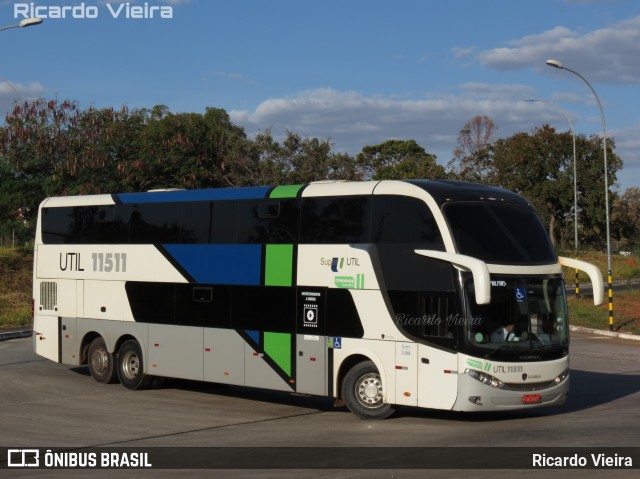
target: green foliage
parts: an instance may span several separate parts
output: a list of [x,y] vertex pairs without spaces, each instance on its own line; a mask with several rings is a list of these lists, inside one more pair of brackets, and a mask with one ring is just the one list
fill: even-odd
[[[495,123],[487,116],[476,116],[461,130],[454,156],[446,172],[436,159],[414,140],[388,140],[380,144],[363,147],[356,157],[333,151],[330,140],[306,138],[289,131],[280,143],[268,130],[249,140],[242,128],[234,124],[224,109],[206,108],[204,113],[172,113],[166,105],[131,111],[127,108],[81,109],[75,102],[39,99],[16,106],[0,129],[0,234],[22,243],[32,238],[39,201],[49,196],[139,191],[157,188],[194,188],[294,184],[323,180],[402,179],[420,178],[473,180],[504,187],[522,194],[533,204],[548,227],[553,242],[565,249],[570,244],[576,215],[573,206],[573,154],[571,133],[558,133],[547,125],[533,131],[494,141]],[[604,177],[601,137],[578,135],[576,139],[580,243],[603,249],[605,243]],[[610,193],[612,237],[625,249],[633,249],[640,241],[640,193],[633,190],[618,197],[614,192]],[[608,176],[612,190],[622,162],[614,152],[615,143],[611,138],[608,142]]]
[[31,320],[32,276],[33,254],[29,249],[0,247],[0,278],[2,282],[0,286],[0,327],[13,327],[30,325]]
[[372,146],[365,146],[356,157],[356,162],[363,172],[364,178],[377,180],[388,179],[415,179],[420,178],[441,179],[446,177],[444,168],[436,163],[436,156],[427,152],[413,140],[388,140],[383,143]]

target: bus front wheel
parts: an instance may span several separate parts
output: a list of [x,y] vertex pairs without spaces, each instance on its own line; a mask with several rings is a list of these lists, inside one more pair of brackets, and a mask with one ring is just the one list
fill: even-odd
[[101,337],[97,337],[90,344],[88,352],[88,364],[89,370],[92,376],[97,382],[104,383],[112,383],[116,381],[117,377],[116,362],[116,358],[114,354],[108,352],[104,339]]
[[122,384],[127,388],[133,390],[143,389],[149,386],[153,380],[152,376],[144,374],[144,364],[142,351],[137,341],[133,340],[129,340],[123,344],[118,353],[118,376]]
[[396,406],[384,402],[383,385],[380,375],[375,365],[372,361],[365,361],[357,364],[346,374],[343,383],[342,397],[350,411],[362,419],[385,419],[395,412]]

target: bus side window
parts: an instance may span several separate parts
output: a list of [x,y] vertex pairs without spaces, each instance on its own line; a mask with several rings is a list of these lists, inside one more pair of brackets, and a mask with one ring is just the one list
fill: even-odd
[[280,244],[293,244],[298,242],[299,216],[299,202],[295,199],[283,199],[281,200],[252,200],[239,202],[237,234],[237,242],[242,244],[246,243],[251,244],[261,243]]
[[372,242],[383,244],[422,244],[430,249],[444,250],[444,244],[439,229],[431,211],[423,201],[416,198],[402,196],[383,195],[374,196],[372,222]]
[[44,244],[67,244],[80,243],[82,237],[83,215],[83,207],[58,207],[54,208],[43,208],[42,213],[42,239]]
[[150,203],[135,205],[131,214],[130,227],[130,237],[129,242],[132,244],[170,244],[179,242],[180,220],[181,207],[179,203]]
[[213,207],[211,202],[198,201],[196,202],[186,202],[182,204],[180,229],[179,238],[179,242],[183,244],[206,244],[210,242],[212,221],[212,213]]
[[211,224],[210,243],[217,244],[232,244],[236,243],[236,227],[238,220],[238,201],[234,200],[226,200],[224,201],[215,201],[212,205],[212,217]]
[[431,342],[454,349],[456,342],[457,332],[463,325],[464,318],[460,316],[455,293],[438,292],[388,291],[394,309],[396,326],[410,335],[423,341]]
[[131,207],[128,205],[122,205],[89,206],[85,207],[83,235],[83,243],[88,244],[127,244],[129,241],[129,219]]
[[369,239],[370,219],[371,215],[370,196],[359,196],[355,197],[331,197],[303,198],[300,242],[310,244],[336,244],[345,243],[349,244],[368,243]]

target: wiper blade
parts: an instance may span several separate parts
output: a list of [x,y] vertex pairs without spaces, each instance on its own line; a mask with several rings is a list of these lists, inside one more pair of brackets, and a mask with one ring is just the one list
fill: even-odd
[[509,344],[504,344],[484,355],[485,359],[488,359],[494,356],[498,351],[505,350],[512,350],[516,349],[515,347]]

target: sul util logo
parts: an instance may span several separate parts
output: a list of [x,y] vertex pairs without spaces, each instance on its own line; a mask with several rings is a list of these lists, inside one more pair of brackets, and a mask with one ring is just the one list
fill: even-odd
[[330,266],[331,271],[336,273],[342,270],[345,266],[349,266],[360,267],[359,259],[354,257],[334,257],[332,258],[321,258],[320,264],[324,266]]

